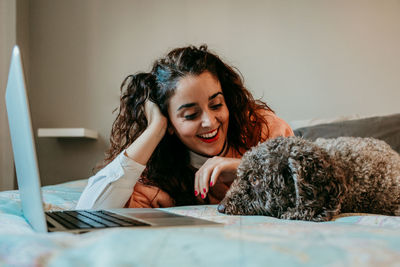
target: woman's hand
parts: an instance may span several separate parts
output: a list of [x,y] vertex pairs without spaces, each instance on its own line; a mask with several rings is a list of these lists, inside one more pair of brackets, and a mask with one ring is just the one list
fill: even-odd
[[161,111],[155,103],[148,99],[145,104],[145,115],[148,121],[148,125],[144,132],[131,144],[126,149],[125,155],[135,161],[145,166],[156,148],[159,143],[165,135],[167,129],[168,121],[166,117],[162,115]]
[[160,132],[158,133],[163,136],[164,136],[165,133],[167,128],[168,122],[167,118],[162,114],[158,106],[153,102],[149,99],[148,98],[145,104],[145,113],[148,123],[148,128],[153,127],[157,128]]
[[200,194],[202,198],[205,198],[209,190],[209,187],[211,187],[217,183],[217,181],[222,182],[232,181],[236,176],[237,167],[238,167],[242,159],[234,158],[228,158],[215,156],[215,157],[208,159],[200,169],[196,172],[195,176],[195,180],[194,187],[196,196]]

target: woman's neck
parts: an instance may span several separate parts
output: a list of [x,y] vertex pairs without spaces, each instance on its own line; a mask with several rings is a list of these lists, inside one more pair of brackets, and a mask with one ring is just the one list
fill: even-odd
[[197,153],[193,151],[189,150],[190,157],[190,161],[191,165],[192,166],[197,169],[199,169],[208,159],[213,157],[216,156],[224,157],[227,153],[229,149],[227,143],[225,142],[221,152],[216,155],[213,156]]

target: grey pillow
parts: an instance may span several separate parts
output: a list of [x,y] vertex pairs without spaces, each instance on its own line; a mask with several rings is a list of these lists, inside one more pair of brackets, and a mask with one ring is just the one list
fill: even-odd
[[314,140],[320,137],[327,138],[333,138],[342,136],[365,137],[371,137],[382,140],[389,144],[394,150],[400,153],[400,113],[387,116],[373,117],[362,119],[353,120],[331,123],[299,128],[294,130],[295,136],[300,136],[306,139]]

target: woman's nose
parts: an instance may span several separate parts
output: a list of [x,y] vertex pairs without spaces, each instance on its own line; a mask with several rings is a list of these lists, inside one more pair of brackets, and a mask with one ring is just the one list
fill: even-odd
[[214,115],[212,113],[208,112],[204,112],[202,118],[202,127],[209,127],[213,126],[214,122],[215,124],[216,119]]

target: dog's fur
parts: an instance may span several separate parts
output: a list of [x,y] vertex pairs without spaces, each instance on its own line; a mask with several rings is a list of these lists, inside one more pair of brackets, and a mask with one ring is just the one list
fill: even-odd
[[314,143],[298,137],[291,137],[287,138],[279,137],[260,144],[244,154],[235,179],[225,197],[218,207],[219,211],[227,214],[244,215],[265,215],[285,219],[320,221],[325,221],[340,213],[352,212],[371,213],[390,215],[400,215],[400,155],[384,142],[373,138],[342,137],[334,139],[317,139]]

